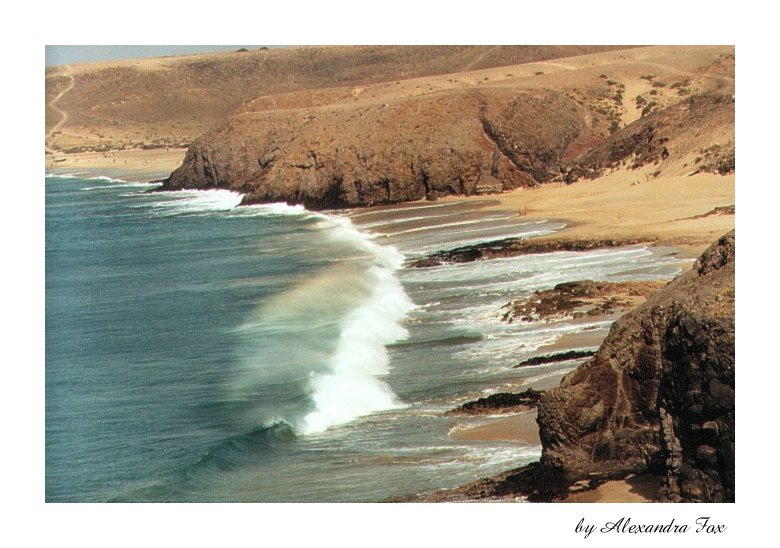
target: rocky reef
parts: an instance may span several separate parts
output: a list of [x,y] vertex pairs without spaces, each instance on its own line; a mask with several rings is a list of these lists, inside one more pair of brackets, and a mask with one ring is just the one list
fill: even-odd
[[529,388],[525,392],[519,393],[511,393],[503,392],[495,394],[473,401],[467,402],[455,409],[449,411],[445,414],[451,416],[468,415],[487,415],[519,412],[526,411],[535,407],[538,403],[545,391],[534,390],[533,388]]
[[464,246],[449,250],[438,251],[426,257],[409,262],[408,266],[419,268],[425,268],[438,266],[449,263],[462,263],[531,254],[551,253],[564,251],[577,252],[634,245],[653,242],[646,239],[630,238],[610,238],[566,239],[558,238],[547,240],[539,240],[515,237]]
[[538,420],[543,448],[541,466],[557,470],[565,482],[571,483],[588,478],[607,479],[624,478],[630,474],[650,472],[664,481],[658,499],[672,501],[722,502],[734,500],[735,426],[734,390],[735,386],[735,235],[733,231],[712,245],[689,271],[652,296],[645,304],[619,319],[595,356],[565,377],[558,388],[547,392],[538,404]]
[[587,316],[607,316],[634,308],[654,292],[666,285],[663,281],[609,282],[586,280],[559,283],[552,289],[535,291],[530,297],[510,302],[504,307],[510,310],[503,315],[503,321],[511,322],[517,320],[526,322],[552,319],[558,317],[569,316],[576,318]]

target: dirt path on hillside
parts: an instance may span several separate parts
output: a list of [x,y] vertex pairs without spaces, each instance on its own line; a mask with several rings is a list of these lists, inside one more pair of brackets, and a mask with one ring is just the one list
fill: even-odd
[[75,86],[75,80],[73,76],[73,71],[71,66],[67,65],[63,68],[67,71],[65,75],[70,79],[70,82],[66,88],[62,91],[51,101],[49,105],[52,109],[62,116],[62,120],[55,125],[46,135],[46,139],[48,139],[65,124],[68,118],[68,115],[66,111],[56,106],[56,103],[68,92]]

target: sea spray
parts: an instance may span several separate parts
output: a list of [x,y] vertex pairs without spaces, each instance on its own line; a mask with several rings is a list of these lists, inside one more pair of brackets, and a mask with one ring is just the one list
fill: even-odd
[[393,247],[375,243],[372,237],[356,229],[349,218],[310,212],[301,207],[278,203],[236,207],[241,195],[224,191],[179,191],[174,200],[151,203],[160,215],[189,215],[213,212],[230,217],[287,217],[291,228],[297,226],[297,238],[305,239],[305,245],[297,245],[294,253],[322,265],[314,271],[290,277],[284,290],[263,299],[235,332],[241,360],[238,366],[228,377],[225,399],[234,416],[234,428],[251,429],[281,421],[290,424],[301,434],[312,434],[374,412],[403,407],[389,385],[380,378],[389,372],[390,362],[385,345],[407,337],[407,331],[401,324],[413,306],[395,272],[404,265],[404,256]]
[[389,360],[385,345],[406,337],[407,333],[400,323],[412,306],[398,281],[389,270],[374,267],[366,274],[375,280],[375,289],[365,303],[346,316],[336,351],[330,359],[331,373],[313,375],[311,383],[313,400],[317,408],[305,417],[301,430],[305,433],[320,432],[331,426],[347,422],[357,417],[377,411],[399,407],[399,402],[389,386],[377,377],[388,372]]
[[359,248],[370,254],[372,264],[365,273],[373,288],[365,300],[344,318],[337,348],[329,360],[329,373],[313,374],[311,379],[312,397],[317,409],[307,414],[299,428],[304,433],[316,433],[373,412],[400,407],[400,403],[390,387],[378,377],[389,371],[389,358],[385,345],[405,338],[408,333],[400,323],[414,307],[394,272],[403,266],[403,257],[394,247],[377,245],[367,235],[356,230],[348,218],[326,218],[331,238],[353,242]]

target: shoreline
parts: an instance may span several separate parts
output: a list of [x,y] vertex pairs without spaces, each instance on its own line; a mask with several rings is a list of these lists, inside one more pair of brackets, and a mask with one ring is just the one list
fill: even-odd
[[734,214],[718,214],[715,208],[735,205],[735,174],[724,175],[705,173],[689,176],[684,174],[657,177],[638,184],[655,167],[650,165],[636,170],[621,168],[594,180],[581,180],[569,185],[562,183],[546,183],[534,188],[521,188],[495,195],[468,197],[444,197],[438,201],[466,201],[492,199],[497,203],[484,207],[489,211],[515,212],[529,221],[543,220],[564,222],[567,226],[553,234],[533,238],[538,242],[544,242],[579,239],[583,240],[612,239],[653,241],[652,247],[674,247],[681,258],[695,259],[716,239],[734,228]]
[[45,153],[45,172],[55,175],[74,174],[80,174],[94,176],[109,176],[126,180],[130,182],[147,181],[165,178],[180,165],[184,158],[187,149],[179,148],[173,148],[165,149],[135,149],[113,150],[104,152],[64,153]]
[[[682,176],[659,177],[638,185],[632,183],[642,171],[621,169],[595,180],[583,180],[571,185],[549,183],[533,189],[521,189],[494,195],[440,197],[439,202],[483,203],[478,208],[484,211],[515,212],[529,221],[557,219],[567,226],[551,235],[536,237],[535,241],[593,240],[601,238],[648,239],[648,247],[672,247],[682,259],[697,257],[710,242],[734,227],[734,214],[706,214],[718,207],[733,205],[735,200],[734,175],[700,174],[692,177]],[[54,174],[81,174],[110,176],[130,181],[147,181],[167,177],[183,160],[186,150],[138,149],[102,153],[56,154],[46,156],[46,172]],[[519,413],[483,417],[456,425],[448,433],[451,439],[477,445],[501,441],[541,447],[535,409]],[[655,489],[650,478],[635,480],[628,479],[587,487],[565,498],[560,502],[650,502]],[[608,330],[596,333],[577,333],[555,342],[545,351],[560,351],[582,346],[599,346]],[[565,371],[531,383],[523,382],[518,374],[519,386],[546,389],[557,386]],[[388,206],[393,208],[414,207],[417,201]],[[430,493],[435,499],[443,494]]]
[[[735,176],[704,173],[691,176],[681,174],[645,179],[654,166],[650,165],[636,170],[621,168],[594,180],[581,180],[573,184],[546,183],[534,188],[520,188],[500,194],[440,197],[436,202],[493,202],[482,206],[487,211],[514,213],[530,221],[546,220],[566,223],[565,227],[554,234],[534,238],[538,243],[577,239],[590,240],[611,238],[617,240],[644,240],[654,247],[674,247],[681,258],[695,259],[713,241],[734,227],[734,214],[716,213],[716,208],[735,205]],[[45,172],[56,175],[73,174],[105,175],[133,181],[164,179],[183,162],[187,148],[165,149],[134,149],[67,154],[63,153],[46,153],[45,158]],[[387,204],[367,208],[416,206],[419,202],[404,202],[395,205]]]

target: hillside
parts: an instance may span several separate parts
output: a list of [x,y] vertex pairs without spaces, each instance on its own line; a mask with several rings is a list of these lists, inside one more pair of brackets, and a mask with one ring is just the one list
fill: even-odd
[[601,175],[612,168],[656,165],[651,175],[687,175],[703,171],[727,174],[734,169],[734,49],[728,46],[677,47],[665,46],[626,49],[523,64],[367,85],[310,90],[266,96],[250,101],[218,126],[198,138],[189,149],[182,166],[171,175],[164,188],[230,188],[246,193],[245,202],[289,201],[317,208],[370,205],[451,195],[472,195]]
[[539,61],[614,49],[618,46],[338,46],[316,47],[311,46],[100,63],[48,68],[46,72],[46,150],[65,152],[146,147],[162,147],[186,145],[246,102],[258,97],[285,94],[297,91],[339,87],[343,88]]

